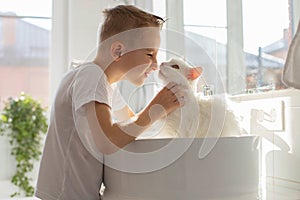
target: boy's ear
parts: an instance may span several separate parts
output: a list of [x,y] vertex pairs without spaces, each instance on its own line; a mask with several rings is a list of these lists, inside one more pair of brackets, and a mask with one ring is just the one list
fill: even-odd
[[200,67],[195,67],[190,69],[188,75],[188,79],[190,80],[194,80],[196,79],[201,75],[203,71],[202,67],[198,66]]
[[114,42],[111,46],[111,54],[112,58],[116,61],[119,60],[119,59],[122,55],[123,50],[124,52],[124,47],[123,43],[122,43],[118,41]]

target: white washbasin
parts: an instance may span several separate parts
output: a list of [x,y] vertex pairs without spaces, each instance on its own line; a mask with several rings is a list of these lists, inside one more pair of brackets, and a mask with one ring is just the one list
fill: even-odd
[[123,200],[127,199],[134,200],[172,200],[225,199],[235,199],[252,200],[257,198],[259,191],[259,151],[258,149],[259,137],[253,136],[244,136],[242,137],[230,137],[218,138],[217,142],[208,155],[201,159],[198,158],[200,148],[203,142],[210,142],[213,144],[216,138],[204,138],[190,139],[186,138],[168,139],[150,139],[138,140],[126,147],[124,151],[120,151],[104,158],[105,165],[104,170],[104,180],[106,188],[104,194],[104,200]]

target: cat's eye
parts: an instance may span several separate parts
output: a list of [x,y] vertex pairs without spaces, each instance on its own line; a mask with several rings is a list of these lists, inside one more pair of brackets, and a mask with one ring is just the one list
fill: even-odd
[[179,69],[179,66],[175,64],[176,65],[171,65],[171,67],[175,69]]

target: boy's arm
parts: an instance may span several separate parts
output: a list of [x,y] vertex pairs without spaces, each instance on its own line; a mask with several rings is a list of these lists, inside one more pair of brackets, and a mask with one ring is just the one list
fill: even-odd
[[95,102],[91,102],[85,105],[85,110],[87,118],[89,125],[90,131],[97,149],[105,154],[109,154],[114,152],[125,146],[135,140],[138,136],[152,125],[156,121],[162,118],[179,107],[183,105],[183,103],[177,100],[177,94],[181,94],[178,86],[171,84],[161,90],[158,94],[143,111],[139,114],[134,122],[124,125],[113,123],[112,118],[111,109],[107,104]]
[[145,114],[141,114],[136,121],[126,125],[121,125],[117,123],[113,123],[112,120],[111,110],[109,106],[103,103],[93,102],[86,104],[85,107],[89,124],[90,131],[93,137],[94,142],[98,150],[105,154],[109,154],[114,152],[125,146],[135,140],[135,138],[139,135],[151,125],[151,121],[150,117]]
[[129,106],[126,105],[126,106],[119,110],[113,112],[114,117],[118,118],[116,119],[120,121],[125,121],[129,119],[134,116],[134,113]]

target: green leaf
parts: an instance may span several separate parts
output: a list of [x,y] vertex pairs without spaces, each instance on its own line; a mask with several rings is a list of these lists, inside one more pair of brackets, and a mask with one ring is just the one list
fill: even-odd
[[[15,158],[17,162],[16,167],[16,174],[12,177],[11,182],[25,192],[25,196],[32,196],[34,192],[34,187],[30,185],[29,180],[27,174],[33,170],[33,161],[38,160],[40,155],[41,155],[42,139],[41,135],[46,133],[47,128],[46,108],[43,108],[39,102],[35,100],[30,96],[23,93],[16,99],[9,98],[6,103],[3,112],[0,116],[0,134],[5,132],[9,138],[10,144],[12,147],[11,153]],[[11,195],[12,197],[20,195],[20,192],[16,192]]]

